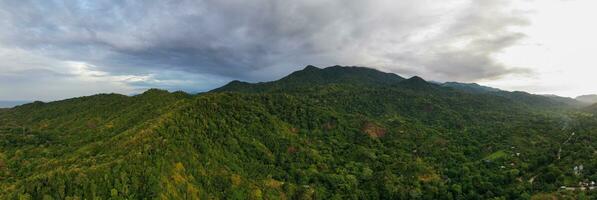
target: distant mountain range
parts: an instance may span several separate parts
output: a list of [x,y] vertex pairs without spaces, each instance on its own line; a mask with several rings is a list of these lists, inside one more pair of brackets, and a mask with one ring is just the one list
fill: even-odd
[[407,79],[395,74],[378,71],[379,70],[363,67],[354,67],[335,66],[324,68],[319,68],[312,66],[308,66],[301,70],[297,71],[279,80],[270,82],[250,83],[239,81],[233,81],[223,87],[212,90],[212,92],[232,91],[255,92],[287,92],[293,90],[309,90],[315,87],[320,87],[326,85],[338,85],[336,84],[349,85],[355,87],[378,86],[390,87],[397,86],[403,87],[410,85],[410,87],[435,88],[439,87],[452,89],[467,93],[500,96],[512,100],[520,102],[524,102],[530,105],[556,105],[560,104],[580,108],[591,104],[570,98],[553,95],[536,95],[520,91],[511,92],[474,83],[468,83],[450,82],[442,83],[427,81],[417,76]]
[[[498,94],[496,93],[508,94],[503,90],[486,86],[480,85],[476,83],[469,83],[449,82],[441,83],[442,86],[457,89],[463,91],[475,93],[491,93]],[[597,95],[588,95],[580,96],[576,98],[564,97],[556,95],[550,94],[545,95],[540,95],[549,98],[555,101],[560,102],[578,107],[588,106],[592,104],[597,103]]]
[[495,88],[480,85],[476,83],[467,83],[451,82],[441,83],[442,86],[457,89],[468,92],[479,93],[485,93],[498,92],[502,91],[502,90]]
[[576,97],[575,99],[582,102],[589,103],[594,104],[592,103],[597,103],[597,95],[593,94],[591,95],[585,95]]

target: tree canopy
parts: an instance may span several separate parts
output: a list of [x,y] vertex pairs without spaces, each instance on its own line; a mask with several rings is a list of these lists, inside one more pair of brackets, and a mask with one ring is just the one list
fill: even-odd
[[308,67],[278,81],[255,84],[236,82],[210,92],[194,95],[153,89],[136,96],[102,94],[48,103],[38,102],[0,111],[0,199],[521,199],[562,198],[577,199],[597,197],[593,190],[579,190],[597,180],[597,144],[593,140],[597,133],[597,117],[586,109],[579,109],[560,101],[527,93],[498,91],[475,92],[434,84],[417,77],[409,79],[369,69],[336,67],[323,69]]

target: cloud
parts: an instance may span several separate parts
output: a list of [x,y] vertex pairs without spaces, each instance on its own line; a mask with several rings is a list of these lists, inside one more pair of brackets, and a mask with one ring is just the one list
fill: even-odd
[[[0,47],[7,49],[17,49],[42,58],[51,58],[59,62],[80,62],[93,67],[105,77],[134,76],[156,77],[160,74],[177,74],[177,76],[162,77],[166,82],[137,81],[133,86],[161,86],[186,89],[193,88],[193,84],[216,85],[225,80],[238,79],[253,81],[272,80],[308,64],[323,66],[339,65],[358,65],[376,67],[387,71],[423,76],[430,79],[470,81],[495,78],[512,73],[528,73],[526,69],[507,66],[496,61],[492,56],[524,39],[524,35],[512,30],[512,27],[527,25],[526,16],[503,0],[451,0],[445,1],[419,0],[401,1],[387,0],[369,1],[347,0],[313,0],[293,1],[259,0],[200,1],[192,0],[138,1],[91,1],[87,0],[61,1],[6,0],[0,2]],[[32,66],[20,64],[12,67]]]
[[135,89],[127,85],[126,80],[132,76],[113,76],[101,71],[97,71],[94,67],[84,63],[71,61],[63,61],[35,55],[23,50],[0,48],[0,99],[5,100],[57,100],[70,97],[100,93],[118,92],[127,94],[135,91]]

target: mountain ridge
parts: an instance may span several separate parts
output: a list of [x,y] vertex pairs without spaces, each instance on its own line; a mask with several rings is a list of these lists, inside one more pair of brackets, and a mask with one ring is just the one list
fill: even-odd
[[[551,100],[546,97],[520,92],[473,93],[442,86],[415,76],[408,79],[359,68],[347,68],[351,73],[329,80],[326,74],[346,68],[336,67],[329,70],[307,67],[301,72],[281,81],[255,84],[234,81],[225,89],[195,95],[152,89],[138,95],[101,94],[46,103],[36,102],[9,109],[0,109],[0,199],[287,199],[512,199],[546,195],[575,199],[577,194],[563,193],[558,189],[563,185],[574,186],[597,175],[591,171],[575,175],[570,169],[582,162],[588,170],[597,165],[597,160],[591,158],[595,143],[583,138],[592,138],[597,128],[597,118],[589,113]],[[562,143],[573,136],[574,143]]]
[[476,83],[469,83],[451,82],[447,82],[440,84],[443,86],[470,92],[477,93],[483,93],[496,92],[503,91],[503,90],[496,88],[489,87],[480,85]]
[[305,87],[347,83],[349,82],[355,85],[387,85],[396,84],[405,79],[396,74],[383,72],[375,69],[363,67],[358,67],[352,66],[348,67],[338,66],[338,65],[325,68],[319,68],[308,64],[304,69],[293,72],[286,76],[278,80],[266,82],[253,83],[249,83],[236,80],[229,83],[219,88],[211,90],[211,92],[215,92],[239,90],[258,92],[278,90],[283,90],[300,89]]
[[365,67],[351,67],[335,66],[324,68],[319,68],[308,64],[304,69],[293,72],[287,76],[275,81],[255,83],[251,83],[238,81],[233,81],[219,88],[215,89],[209,92],[251,92],[255,93],[266,92],[281,92],[302,91],[311,90],[318,87],[331,84],[340,86],[361,87],[365,86],[384,87],[403,87],[409,89],[419,89],[423,90],[432,89],[450,88],[457,91],[478,94],[484,94],[497,96],[509,99],[515,101],[523,102],[528,105],[537,105],[568,106],[576,108],[587,106],[573,99],[549,97],[519,91],[511,92],[485,86],[474,83],[466,83],[450,82],[439,84],[429,82],[418,76],[414,76],[408,79],[392,73],[388,73]]
[[589,95],[582,95],[575,98],[576,100],[587,103],[591,104],[596,103],[597,103],[597,94],[591,94]]

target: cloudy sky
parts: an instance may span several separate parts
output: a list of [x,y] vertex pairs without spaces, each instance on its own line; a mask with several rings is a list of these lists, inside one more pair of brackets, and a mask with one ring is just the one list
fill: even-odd
[[345,65],[368,66],[407,77],[417,75],[429,80],[444,81],[476,82],[509,90],[522,90],[536,93],[569,96],[597,93],[597,60],[594,55],[597,51],[597,30],[595,25],[597,1],[591,0],[429,0],[310,0],[290,1],[268,0],[77,0],[66,1],[52,0],[0,0],[0,100],[55,100],[104,92],[135,94],[152,87],[193,92],[208,90],[235,79],[253,82],[274,80],[310,64],[318,66]]

